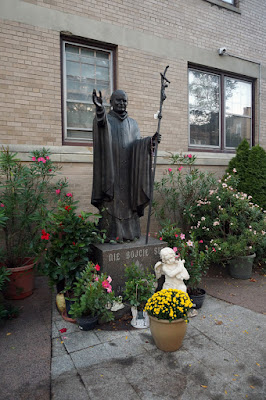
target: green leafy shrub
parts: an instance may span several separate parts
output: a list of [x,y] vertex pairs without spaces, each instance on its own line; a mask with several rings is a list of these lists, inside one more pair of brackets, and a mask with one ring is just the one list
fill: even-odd
[[55,189],[56,184],[52,183],[55,173],[59,168],[51,161],[49,151],[45,148],[32,153],[30,164],[24,164],[17,158],[17,154],[11,153],[8,148],[0,151],[0,198],[1,212],[4,212],[5,224],[1,227],[4,238],[1,259],[9,268],[22,266],[26,257],[35,257],[38,253],[38,234],[48,215],[48,206],[52,207]]
[[266,151],[261,146],[257,145],[251,148],[247,140],[243,140],[243,142],[238,146],[235,157],[230,161],[226,173],[232,174],[235,170],[238,175],[238,180],[237,187],[238,191],[246,193],[253,197],[253,202],[266,210]]
[[45,275],[49,277],[49,282],[51,286],[58,283],[63,280],[66,287],[72,287],[74,281],[89,262],[91,254],[91,245],[94,243],[102,242],[97,226],[100,215],[96,214],[83,212],[77,213],[77,206],[78,202],[73,200],[72,193],[68,193],[60,197],[58,204],[57,211],[49,213],[49,219],[45,227],[39,235],[44,249],[44,253],[42,261],[39,266],[40,271]]
[[125,285],[125,289],[123,293],[123,299],[129,302],[131,306],[136,306],[139,310],[143,310],[146,303],[155,290],[156,280],[155,274],[143,269],[143,268],[134,263],[133,263],[125,268],[125,279],[126,277]]
[[107,322],[113,320],[114,316],[111,310],[111,306],[116,299],[111,287],[112,278],[102,273],[100,275],[100,266],[89,262],[76,281],[73,286],[74,297],[70,299],[73,301],[70,309],[69,314],[76,318],[84,316],[98,316],[103,322]]
[[178,224],[183,231],[188,231],[189,227],[186,218],[185,210],[195,203],[199,197],[205,197],[209,190],[211,188],[217,183],[212,173],[203,172],[194,166],[197,157],[190,155],[178,155],[171,154],[170,159],[171,166],[160,181],[155,183],[154,187],[155,191],[154,202],[155,215],[161,225],[162,226],[170,224]]
[[265,212],[258,206],[251,202],[252,197],[244,193],[241,193],[236,190],[238,180],[235,174],[227,176],[224,180],[220,182],[215,190],[211,190],[205,198],[199,199],[195,205],[190,208],[188,216],[191,221],[191,227],[197,240],[203,240],[208,246],[212,247],[211,260],[217,263],[222,263],[235,257],[248,255],[256,253],[258,262],[266,256],[266,229]]

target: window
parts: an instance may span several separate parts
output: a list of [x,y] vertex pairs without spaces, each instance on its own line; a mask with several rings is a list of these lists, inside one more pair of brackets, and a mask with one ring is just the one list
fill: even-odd
[[234,2],[236,1],[232,0],[221,0],[224,2],[234,5]]
[[200,149],[226,150],[227,151],[234,150],[245,137],[252,145],[252,135],[253,115],[252,104],[253,82],[245,78],[231,76],[222,72],[211,72],[196,68],[189,68],[189,118],[190,132],[189,143],[190,147],[196,147]]
[[62,42],[63,58],[63,143],[78,144],[88,143],[92,141],[92,126],[95,110],[92,100],[92,89],[101,90],[103,98],[103,103],[108,111],[110,105],[109,101],[113,88],[113,51],[109,49],[100,48],[92,46],[88,46],[63,40]]

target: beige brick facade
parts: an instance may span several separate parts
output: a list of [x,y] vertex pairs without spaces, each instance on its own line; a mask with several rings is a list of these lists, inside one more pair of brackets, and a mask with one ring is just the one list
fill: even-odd
[[[0,107],[0,143],[18,150],[23,159],[27,159],[29,150],[35,146],[46,146],[50,148],[56,159],[62,163],[62,172],[69,177],[70,187],[80,200],[82,209],[89,208],[92,179],[92,148],[88,146],[62,146],[61,75],[60,32],[64,31],[86,39],[108,42],[117,46],[117,86],[125,90],[129,97],[128,114],[137,120],[143,136],[152,135],[156,131],[157,123],[152,116],[159,109],[160,73],[169,64],[168,78],[172,82],[167,90],[167,99],[164,105],[161,132],[163,136],[159,156],[158,177],[167,166],[167,152],[188,152],[188,62],[248,76],[256,79],[255,102],[256,106],[255,125],[256,142],[266,148],[266,13],[264,0],[239,0],[239,8],[235,9],[219,0],[166,0],[162,1],[154,0],[110,0],[103,2],[91,0],[4,0],[0,3]],[[232,155],[199,152],[197,157],[200,165],[221,174]],[[217,51],[223,45],[232,56],[220,57]]]

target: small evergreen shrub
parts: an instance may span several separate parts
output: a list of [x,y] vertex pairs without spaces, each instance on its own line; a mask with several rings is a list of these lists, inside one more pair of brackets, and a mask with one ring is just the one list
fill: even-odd
[[252,196],[253,199],[253,203],[257,204],[265,210],[266,208],[266,151],[261,146],[257,145],[251,148],[250,147],[248,142],[245,138],[238,147],[236,152],[236,156],[230,161],[226,172],[230,174],[237,171],[238,179],[237,190]]

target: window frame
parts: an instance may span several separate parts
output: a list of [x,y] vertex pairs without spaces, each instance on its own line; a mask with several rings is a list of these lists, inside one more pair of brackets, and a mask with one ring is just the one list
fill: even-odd
[[91,139],[85,140],[81,139],[83,138],[71,139],[67,137],[67,102],[66,85],[67,81],[66,76],[66,59],[65,44],[68,44],[76,46],[83,47],[94,50],[106,51],[111,53],[110,62],[111,90],[111,94],[116,88],[116,68],[117,50],[117,46],[109,43],[105,43],[73,36],[61,34],[60,38],[61,52],[61,104],[62,126],[62,145],[79,146],[84,146],[93,147],[93,142]]
[[[235,153],[236,148],[229,147],[225,147],[226,136],[225,127],[225,120],[226,116],[225,107],[225,78],[231,78],[246,82],[251,83],[251,130],[250,145],[254,147],[255,141],[255,83],[256,79],[244,75],[238,74],[228,71],[220,70],[190,63],[188,65],[188,132],[188,149],[191,151],[203,152],[222,153]],[[190,121],[189,88],[189,70],[199,71],[220,76],[219,99],[220,102],[219,107],[219,147],[217,146],[204,145],[200,146],[191,144],[190,141]]]
[[240,7],[239,8],[240,0],[234,0],[234,3],[232,4],[227,2],[223,0],[202,0],[216,6],[220,9],[220,8],[224,9],[223,8],[229,11],[232,11],[236,13],[241,14]]

